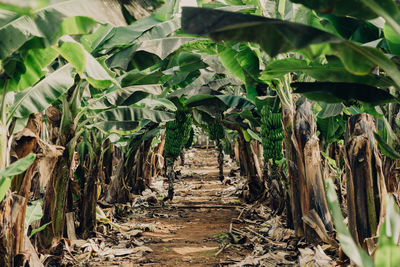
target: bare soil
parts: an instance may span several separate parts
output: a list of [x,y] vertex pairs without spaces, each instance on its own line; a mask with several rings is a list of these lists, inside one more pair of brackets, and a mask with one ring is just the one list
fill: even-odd
[[[181,178],[175,182],[175,196],[173,200],[166,202],[165,208],[156,209],[151,213],[147,213],[145,217],[139,216],[135,218],[135,223],[139,223],[155,225],[155,229],[151,232],[146,232],[142,235],[149,240],[147,245],[154,251],[147,255],[140,265],[147,266],[216,266],[229,265],[234,259],[239,260],[249,253],[241,247],[230,246],[216,255],[224,243],[225,233],[229,232],[230,225],[233,219],[237,218],[241,209],[240,200],[234,196],[225,197],[221,194],[229,185],[222,184],[218,179],[217,158],[215,150],[209,149],[196,152],[193,160],[187,159],[187,166],[181,170]],[[226,175],[231,169],[226,169]],[[203,205],[207,208],[197,208]],[[225,208],[218,208],[220,206]]]
[[[176,168],[180,174],[175,182],[175,198],[171,201],[164,201],[167,187],[166,178],[156,177],[151,186],[152,190],[148,190],[141,196],[135,196],[132,203],[111,205],[102,209],[106,218],[98,225],[95,238],[73,241],[71,247],[66,247],[63,259],[67,266],[110,266],[114,267],[149,266],[238,266],[336,266],[338,251],[336,246],[320,243],[312,244],[296,237],[293,230],[287,228],[285,215],[275,215],[265,203],[244,204],[238,196],[242,191],[245,179],[239,176],[230,177],[222,183],[218,180],[217,153],[214,149],[194,149],[186,153],[186,166]],[[235,164],[228,161],[225,166],[225,177],[232,169],[238,169]]]

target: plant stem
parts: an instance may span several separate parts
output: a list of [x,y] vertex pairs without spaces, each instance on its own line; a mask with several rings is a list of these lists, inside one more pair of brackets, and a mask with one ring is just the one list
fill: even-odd
[[7,136],[6,115],[6,98],[9,81],[9,79],[7,79],[4,84],[3,91],[2,100],[0,108],[0,168],[5,168],[7,164],[7,152],[8,140]]

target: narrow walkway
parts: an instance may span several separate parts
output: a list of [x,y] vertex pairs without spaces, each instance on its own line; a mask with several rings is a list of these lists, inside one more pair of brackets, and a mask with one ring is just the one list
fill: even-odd
[[[142,259],[140,265],[146,266],[223,266],[243,258],[248,252],[238,248],[230,247],[217,254],[223,243],[230,226],[232,219],[237,218],[240,212],[240,202],[238,198],[233,196],[221,196],[223,191],[228,189],[229,185],[222,185],[218,178],[217,161],[216,151],[212,149],[207,150],[202,149],[189,151],[186,155],[186,165],[182,170],[182,178],[175,183],[175,196],[172,202],[167,202],[165,208],[155,209],[146,215],[135,218],[135,223],[149,224],[154,225],[153,231],[143,233],[146,243],[154,251],[145,256],[145,260]],[[199,208],[199,206],[206,206],[206,208]],[[221,205],[224,208],[216,208]],[[230,171],[229,167],[226,172]]]

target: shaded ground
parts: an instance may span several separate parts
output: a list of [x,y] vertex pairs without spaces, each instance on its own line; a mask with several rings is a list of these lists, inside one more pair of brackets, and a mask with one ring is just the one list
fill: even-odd
[[[237,218],[240,213],[240,200],[234,196],[222,196],[222,192],[229,186],[221,184],[218,178],[215,150],[202,150],[201,153],[196,153],[193,160],[187,159],[189,167],[182,169],[181,179],[176,182],[175,196],[173,200],[166,203],[166,208],[156,209],[151,213],[147,213],[146,217],[152,216],[154,218],[145,218],[138,216],[135,222],[154,224],[155,228],[153,232],[146,232],[142,234],[152,242],[148,245],[153,251],[145,257],[149,262],[148,266],[218,266],[222,264],[230,264],[250,253],[242,248],[231,247],[222,251],[216,256],[225,238],[233,219]],[[170,206],[178,206],[181,208],[174,208]],[[198,208],[202,206],[207,208]],[[217,208],[219,206],[225,208]]]
[[[285,217],[274,215],[264,203],[256,203],[252,205],[245,205],[238,197],[243,187],[245,178],[235,175],[221,183],[218,178],[216,150],[194,149],[186,153],[186,166],[176,168],[181,174],[175,184],[175,196],[173,200],[164,202],[167,190],[166,178],[160,177],[154,179],[150,189],[146,190],[142,196],[135,196],[133,203],[103,207],[99,215],[100,222],[95,237],[88,240],[74,240],[64,252],[63,261],[70,266],[197,266],[336,266],[334,259],[337,257],[337,248],[326,244],[310,244],[296,237],[293,231],[285,227]],[[225,163],[225,177],[233,169],[238,167],[228,159]]]

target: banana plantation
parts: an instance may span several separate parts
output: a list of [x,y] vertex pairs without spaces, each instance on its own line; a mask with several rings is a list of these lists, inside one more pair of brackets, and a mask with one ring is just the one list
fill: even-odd
[[351,266],[400,266],[400,3],[396,0],[196,0],[164,0],[1,0],[0,8],[0,266]]

